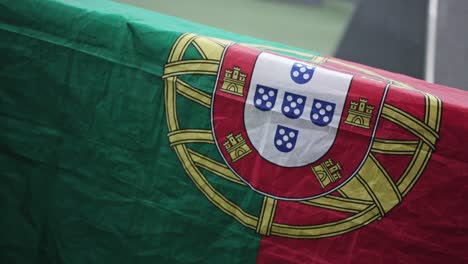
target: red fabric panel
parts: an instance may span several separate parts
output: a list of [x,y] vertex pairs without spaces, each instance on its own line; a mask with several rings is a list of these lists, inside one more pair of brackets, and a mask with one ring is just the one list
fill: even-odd
[[[273,236],[265,236],[262,240],[257,260],[258,263],[468,263],[468,229],[467,217],[468,213],[466,202],[468,198],[468,127],[468,92],[428,83],[405,76],[361,66],[388,77],[410,85],[438,97],[442,100],[443,106],[439,141],[436,144],[436,150],[423,173],[412,189],[399,205],[394,208],[379,221],[375,221],[366,226],[351,232],[333,237],[318,239],[295,239]],[[314,211],[308,212],[299,205],[279,201],[275,219],[277,223],[305,223],[308,217],[314,218]],[[418,101],[409,101],[403,96],[412,92],[391,87],[386,102],[406,111],[420,119],[423,118],[424,109]],[[388,155],[374,155],[391,173],[400,174],[404,169],[400,164],[408,164],[408,159],[403,157],[399,159]],[[413,139],[411,135],[389,122],[382,125],[378,132],[377,137],[389,135],[397,139]]]

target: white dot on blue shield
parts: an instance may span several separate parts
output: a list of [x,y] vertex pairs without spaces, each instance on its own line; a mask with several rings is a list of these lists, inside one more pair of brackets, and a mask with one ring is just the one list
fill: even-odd
[[333,106],[330,105],[326,106],[326,110],[329,111],[333,110],[332,109],[332,107]]
[[279,132],[280,135],[284,135],[285,134],[285,130],[284,129],[280,129]]
[[314,120],[317,120],[319,116],[317,115],[319,114],[313,114],[313,116],[312,116]]
[[264,89],[262,88],[261,88],[257,91],[261,94],[265,93],[264,92]]
[[319,109],[320,109],[322,105],[320,104],[322,103],[316,103],[315,107]]
[[283,142],[281,140],[277,140],[276,143],[278,146],[281,146]]
[[287,143],[286,146],[289,150],[290,149],[292,148],[292,143]]

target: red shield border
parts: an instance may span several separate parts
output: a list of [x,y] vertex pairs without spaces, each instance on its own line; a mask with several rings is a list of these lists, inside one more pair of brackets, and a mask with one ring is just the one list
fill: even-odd
[[[378,122],[388,89],[389,84],[355,75],[352,79],[342,114],[334,144],[323,157],[316,161],[301,167],[287,168],[269,162],[260,155],[251,142],[244,125],[244,107],[257,57],[263,51],[234,44],[225,49],[219,68],[212,99],[211,117],[213,134],[218,149],[229,168],[243,181],[254,190],[264,195],[283,200],[304,200],[316,198],[333,192],[348,182],[361,168],[369,153],[378,126]],[[243,89],[239,95],[220,90],[225,80],[224,73],[228,70],[232,70],[237,66],[242,74],[246,74]],[[364,99],[367,106],[373,107],[372,114],[369,120],[369,127],[365,128],[346,121],[351,112],[352,105],[359,105]],[[340,176],[333,181],[329,181],[324,185],[317,175],[317,171],[337,170]],[[241,151],[241,155],[232,155],[233,151]],[[293,58],[299,62],[310,63],[305,61]]]

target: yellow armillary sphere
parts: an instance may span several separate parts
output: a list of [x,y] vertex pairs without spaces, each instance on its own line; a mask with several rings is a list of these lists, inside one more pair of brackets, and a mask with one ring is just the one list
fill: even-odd
[[[408,85],[382,76],[372,71],[331,58],[326,58],[299,52],[270,47],[245,44],[241,46],[298,55],[309,59],[306,63],[316,66],[328,61],[347,68],[351,71],[358,71],[370,78],[374,78],[384,82],[393,89],[409,89],[421,94],[425,99],[424,118],[417,117],[383,100],[377,119],[383,119],[403,129],[416,138],[411,140],[372,137],[369,147],[369,152],[356,173],[336,189],[311,199],[292,199],[294,203],[347,213],[345,218],[329,223],[305,225],[292,225],[274,222],[275,209],[281,197],[265,194],[260,215],[251,215],[212,186],[202,171],[208,171],[225,179],[248,188],[252,186],[238,175],[229,164],[215,160],[190,148],[187,143],[217,144],[214,130],[193,128],[187,128],[186,124],[179,123],[176,100],[181,96],[198,104],[202,108],[212,108],[214,93],[210,94],[181,78],[185,75],[207,75],[219,77],[225,51],[233,43],[223,40],[203,37],[193,34],[183,34],[175,41],[164,69],[163,79],[165,84],[165,107],[168,129],[168,139],[183,167],[196,186],[210,202],[245,226],[253,229],[263,235],[272,235],[295,238],[311,239],[327,237],[343,234],[364,226],[381,218],[402,201],[417,181],[428,163],[434,150],[438,137],[441,115],[441,102],[437,97],[417,90]],[[376,154],[383,155],[407,156],[410,160],[400,177],[392,177],[386,167],[376,158]],[[200,55],[201,59],[184,59],[187,49],[195,49]],[[244,148],[243,156],[249,150]]]

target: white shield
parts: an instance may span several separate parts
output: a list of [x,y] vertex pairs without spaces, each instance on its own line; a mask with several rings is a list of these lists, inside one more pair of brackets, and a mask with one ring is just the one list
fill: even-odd
[[247,98],[245,103],[244,120],[248,137],[261,156],[270,162],[285,167],[300,167],[311,163],[321,158],[330,148],[335,140],[352,76],[351,75],[329,70],[269,53],[262,52],[258,57],[254,68]]

